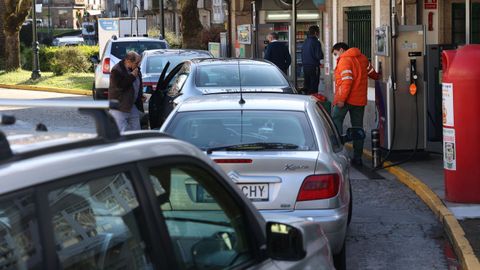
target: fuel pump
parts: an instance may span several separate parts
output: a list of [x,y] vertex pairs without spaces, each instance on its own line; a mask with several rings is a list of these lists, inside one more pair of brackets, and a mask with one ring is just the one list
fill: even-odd
[[[386,124],[383,131],[384,136],[381,147],[390,151],[409,151],[426,150],[426,145],[425,106],[426,102],[425,98],[424,73],[423,69],[424,63],[425,32],[423,25],[398,25],[395,29],[396,35],[394,40],[393,53],[394,63],[393,85],[392,89],[385,88],[385,96]],[[414,131],[416,136],[411,136]]]

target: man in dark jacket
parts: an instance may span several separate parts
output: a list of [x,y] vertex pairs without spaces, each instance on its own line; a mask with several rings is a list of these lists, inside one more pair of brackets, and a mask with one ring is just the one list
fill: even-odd
[[264,58],[269,61],[273,63],[278,67],[286,74],[291,63],[291,56],[287,47],[283,42],[278,42],[278,34],[275,32],[269,34],[267,38],[269,42],[268,46],[266,48],[265,54]]
[[140,130],[140,117],[143,111],[143,98],[141,73],[139,66],[141,58],[139,54],[133,51],[126,53],[126,57],[112,68],[110,76],[110,83],[108,93],[109,100],[117,100],[119,104],[118,108],[110,110],[110,112],[114,118],[120,131],[136,130]]
[[320,41],[318,39],[320,30],[318,26],[314,25],[309,27],[308,36],[304,43],[302,47],[302,61],[304,73],[304,87],[307,94],[314,94],[318,92],[320,69],[321,61],[324,57],[322,50]]

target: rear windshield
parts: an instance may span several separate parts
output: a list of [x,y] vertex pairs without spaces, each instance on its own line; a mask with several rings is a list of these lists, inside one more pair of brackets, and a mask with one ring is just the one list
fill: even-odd
[[177,65],[184,61],[196,58],[211,58],[210,54],[206,53],[191,53],[193,54],[177,55],[170,55],[148,56],[147,58],[146,73],[156,73],[160,74],[163,70],[163,69],[167,62],[170,62],[170,65],[167,71],[167,73],[171,71]]
[[209,148],[242,144],[271,143],[288,144],[292,144],[299,147],[290,150],[297,151],[309,151],[316,150],[312,132],[305,113],[292,111],[272,111],[268,110],[256,111],[241,111],[207,111],[181,112],[177,113],[168,126],[166,132],[179,139],[187,141],[204,150]]
[[130,51],[134,51],[140,54],[142,54],[145,50],[160,49],[165,49],[166,47],[166,43],[162,41],[125,41],[123,42],[114,42],[112,43],[111,52],[112,55],[120,59],[122,59],[125,57],[126,53]]
[[197,87],[240,87],[239,72],[241,75],[241,87],[287,87],[288,83],[283,75],[275,66],[265,65],[247,65],[243,64],[237,65],[230,65],[232,64],[224,65],[219,64],[217,65],[200,65],[197,69],[196,83]]

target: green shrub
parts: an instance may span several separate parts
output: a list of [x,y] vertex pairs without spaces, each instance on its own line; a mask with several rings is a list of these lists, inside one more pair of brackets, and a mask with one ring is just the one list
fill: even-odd
[[22,69],[28,70],[32,70],[33,60],[33,51],[31,47],[27,47],[22,44],[20,46],[20,61]]
[[165,39],[169,45],[169,47],[174,49],[178,49],[182,47],[182,40],[181,36],[176,37],[178,36],[173,32],[165,32]]
[[78,73],[87,72],[91,69],[91,64],[86,56],[82,51],[83,50],[73,47],[64,47],[54,53],[54,57],[52,61],[52,70],[55,75],[62,75],[66,73]]
[[[67,47],[45,46],[40,46],[39,55],[40,70],[42,71],[49,72],[54,71],[53,67],[55,59],[57,53],[61,51],[69,51],[74,50],[78,53],[86,57],[81,59],[87,59],[86,63],[89,65],[89,69],[87,71],[93,72],[93,64],[90,63],[90,57],[98,55],[99,50],[99,46],[92,46],[82,45],[84,46]],[[33,60],[33,50],[29,47],[22,47],[21,52],[22,50],[21,58],[22,68],[28,70],[32,70]]]
[[150,37],[155,38],[159,38],[161,33],[160,27],[159,26],[156,26],[149,28],[147,32],[149,38]]

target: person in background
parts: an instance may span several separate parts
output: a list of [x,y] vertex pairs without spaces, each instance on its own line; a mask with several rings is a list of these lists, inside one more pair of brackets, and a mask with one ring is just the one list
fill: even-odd
[[318,92],[319,79],[321,62],[324,57],[322,50],[320,41],[318,40],[320,32],[318,25],[314,25],[309,27],[308,36],[302,46],[302,60],[304,75],[304,87],[307,94],[314,94]]
[[[337,62],[335,70],[335,93],[333,105],[334,105],[332,119],[341,135],[343,132],[343,123],[347,113],[350,113],[351,123],[352,127],[358,127],[363,128],[363,122],[365,107],[367,105],[368,85],[368,77],[378,81],[380,76],[373,67],[366,56],[362,54],[358,48],[351,48],[345,43],[340,43],[333,45],[332,52]],[[352,164],[361,166],[364,140],[356,140],[353,142],[354,154]]]
[[266,48],[264,58],[269,61],[273,63],[278,67],[286,74],[288,73],[288,69],[291,63],[291,56],[287,47],[283,42],[278,42],[278,33],[272,32],[266,37],[269,42]]
[[133,51],[129,51],[126,55],[122,61],[121,61],[112,68],[110,76],[110,83],[108,91],[108,96],[109,100],[115,100],[119,102],[117,110],[116,108],[109,111],[114,118],[120,131],[139,130],[141,129],[140,122],[140,117],[143,112],[143,104],[142,77],[139,65],[142,57],[137,53]]

